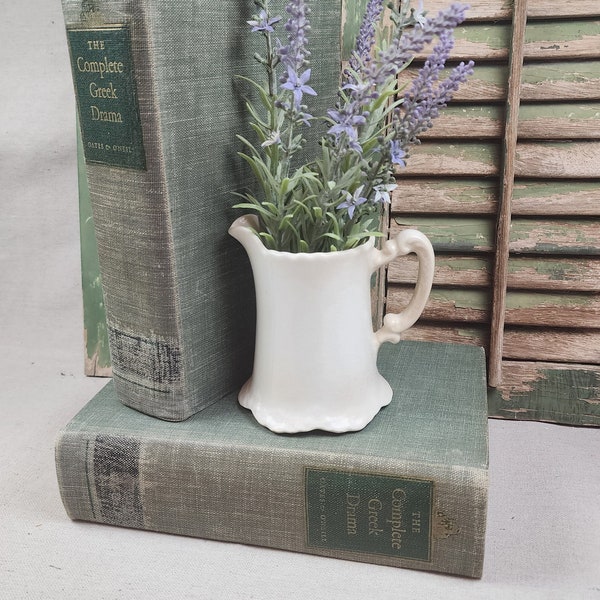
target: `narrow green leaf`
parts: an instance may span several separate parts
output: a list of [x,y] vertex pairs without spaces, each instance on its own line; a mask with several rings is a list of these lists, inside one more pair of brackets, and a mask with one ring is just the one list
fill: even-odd
[[267,246],[271,249],[276,249],[277,245],[274,237],[270,234],[266,232],[259,232],[259,236],[265,240]]
[[272,218],[272,214],[268,211],[263,208],[258,202],[257,204],[251,203],[238,203],[233,206],[233,208],[240,209],[248,209],[253,210],[268,218]]

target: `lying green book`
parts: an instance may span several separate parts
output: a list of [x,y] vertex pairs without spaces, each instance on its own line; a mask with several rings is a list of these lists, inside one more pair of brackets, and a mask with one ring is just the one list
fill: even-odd
[[478,577],[482,574],[487,501],[488,437],[484,354],[480,348],[459,345],[403,342],[399,346],[385,345],[380,349],[380,369],[395,389],[394,399],[363,431],[339,435],[319,432],[292,436],[277,435],[257,424],[250,412],[237,405],[235,393],[181,424],[161,421],[132,410],[118,402],[111,382],[60,432],[56,452],[59,487],[68,515],[73,519],[284,549],[345,559]]

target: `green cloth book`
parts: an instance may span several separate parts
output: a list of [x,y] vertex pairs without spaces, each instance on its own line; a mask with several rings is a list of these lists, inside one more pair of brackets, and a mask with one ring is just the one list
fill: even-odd
[[59,488],[70,518],[252,545],[257,545],[359,561],[477,577],[482,573],[486,518],[488,471],[488,434],[484,352],[479,347],[402,341],[398,346],[386,344],[380,349],[380,369],[394,388],[394,399],[362,432],[332,435],[318,431],[299,435],[277,435],[256,423],[250,412],[237,405],[235,393],[182,423],[161,421],[128,408],[118,401],[111,382],[60,432],[55,449]]
[[[112,367],[117,394],[124,404],[165,420],[183,420],[237,388],[251,374],[255,320],[251,270],[242,247],[226,233],[238,212],[230,207],[237,201],[233,193],[248,187],[249,169],[236,153],[243,148],[235,134],[251,137],[244,100],[253,89],[234,75],[259,77],[261,69],[253,54],[261,50],[262,36],[253,34],[248,23],[257,7],[247,0],[222,0],[212,3],[178,0],[169,3],[158,0],[62,0],[101,272]],[[322,114],[335,103],[341,62],[341,0],[332,0],[315,5],[311,14],[314,84],[320,93],[310,108],[316,114]],[[320,131],[316,125],[309,144],[315,145]],[[284,0],[275,0],[274,7],[284,13]]]

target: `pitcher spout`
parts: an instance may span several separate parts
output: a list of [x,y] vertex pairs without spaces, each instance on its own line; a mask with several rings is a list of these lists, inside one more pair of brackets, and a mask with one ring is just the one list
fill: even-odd
[[247,214],[238,218],[233,222],[228,231],[230,235],[239,241],[245,249],[250,258],[257,252],[265,248],[258,236],[257,232],[259,229],[259,221],[256,215]]

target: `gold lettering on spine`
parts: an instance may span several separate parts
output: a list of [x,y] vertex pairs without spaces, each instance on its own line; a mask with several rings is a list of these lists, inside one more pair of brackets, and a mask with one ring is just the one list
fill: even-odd
[[87,41],[88,49],[91,50],[104,50],[105,48],[105,41],[103,40],[89,40]]
[[107,55],[100,61],[86,61],[84,57],[78,56],[76,62],[78,71],[82,73],[98,73],[103,80],[106,74],[116,74],[114,73],[122,74],[124,71],[124,63],[119,61],[109,61]]
[[346,531],[347,535],[357,535],[357,508],[360,503],[360,495],[356,495],[346,494]]
[[402,534],[406,533],[406,529],[403,526],[403,508],[406,497],[406,493],[401,488],[395,488],[392,493],[392,502],[391,519],[386,520],[391,526],[391,547],[395,550],[402,550]]
[[319,482],[319,497],[320,519],[320,538],[322,543],[327,544],[327,525],[328,527],[326,511],[327,495],[327,481],[325,477],[320,477]]
[[379,528],[379,515],[381,510],[383,506],[380,500],[376,498],[369,499],[368,508],[368,535],[378,536],[383,533],[383,529]]
[[[99,75],[100,79],[104,79],[105,75],[118,74],[122,74],[125,69],[124,63],[120,61],[110,61],[107,55],[98,61],[87,60],[83,57],[79,56],[76,61],[77,69],[82,73],[90,73]],[[118,100],[117,89],[112,81],[101,87],[97,82],[93,81],[88,86],[89,96],[95,99],[114,100]],[[92,121],[99,121],[109,123],[123,123],[122,113],[115,111],[109,111],[103,110],[92,104],[90,107]],[[104,40],[88,40],[87,45],[89,50],[95,50],[102,51],[106,50],[106,45]],[[118,151],[127,152],[124,148],[119,147]]]
[[104,111],[100,110],[97,106],[92,105],[90,108],[91,110],[91,119],[94,121],[98,121],[116,123],[123,123],[123,121],[121,113],[114,111]]
[[111,99],[118,99],[117,90],[112,82],[109,83],[108,87],[99,87],[95,82],[91,82],[89,86],[89,90],[90,96],[94,98]]

